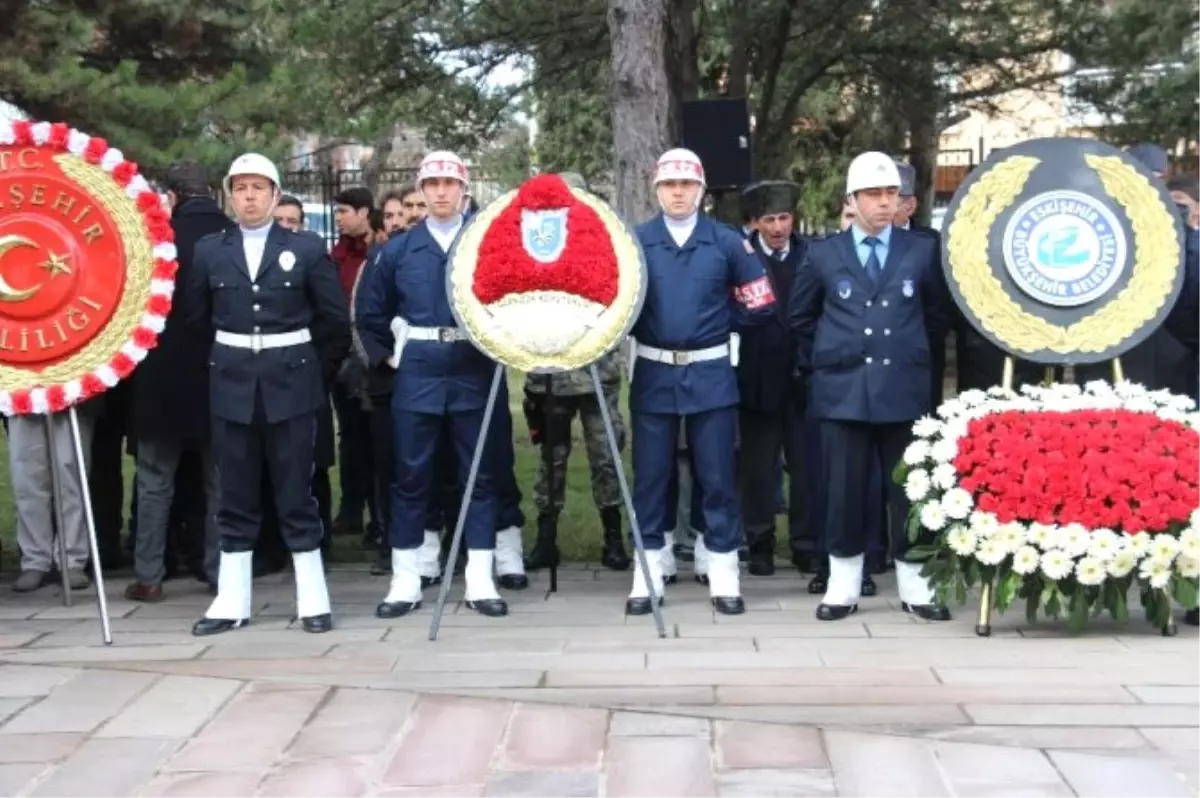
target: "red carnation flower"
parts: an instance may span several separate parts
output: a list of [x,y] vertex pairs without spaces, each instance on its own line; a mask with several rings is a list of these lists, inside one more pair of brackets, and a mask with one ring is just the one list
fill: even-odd
[[95,164],[99,164],[109,149],[107,142],[102,138],[91,138],[85,148],[83,154],[84,159],[90,163]]
[[48,407],[51,412],[60,412],[68,407],[64,389],[61,385],[53,385],[47,389],[47,403]]
[[52,123],[48,143],[56,149],[61,150],[65,150],[69,139],[70,127],[64,123]]
[[32,123],[26,120],[20,120],[12,123],[14,138],[15,145],[29,145],[33,144]]
[[123,161],[114,168],[112,172],[113,179],[122,187],[127,186],[138,173],[138,168],[136,164],[128,161]]
[[11,395],[13,410],[15,415],[29,415],[32,411],[32,401],[29,391],[14,391]]
[[147,302],[147,310],[154,315],[163,316],[167,316],[171,307],[171,301],[168,297],[158,294],[153,294]]
[[134,330],[132,337],[134,344],[140,348],[148,350],[153,348],[156,345],[158,336],[153,330],[140,326]]
[[88,398],[93,397],[104,392],[106,387],[102,381],[94,374],[88,373],[82,377],[81,382],[82,394],[84,398]]
[[111,360],[109,364],[119,378],[124,379],[132,373],[136,366],[133,360],[122,352],[118,352]]

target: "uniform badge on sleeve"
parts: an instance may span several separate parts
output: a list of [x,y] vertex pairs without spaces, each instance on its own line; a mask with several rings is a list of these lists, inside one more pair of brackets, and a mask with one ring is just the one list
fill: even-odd
[[733,295],[735,300],[749,309],[753,311],[773,303],[775,299],[769,279],[764,276],[733,288]]
[[845,300],[850,298],[852,290],[849,280],[842,279],[838,282],[836,287],[837,293],[840,299]]
[[286,272],[290,272],[294,267],[296,260],[294,253],[286,250],[280,254],[278,261],[281,268]]
[[914,290],[913,281],[909,279],[905,279],[902,283],[902,293],[907,298],[912,298],[914,294]]

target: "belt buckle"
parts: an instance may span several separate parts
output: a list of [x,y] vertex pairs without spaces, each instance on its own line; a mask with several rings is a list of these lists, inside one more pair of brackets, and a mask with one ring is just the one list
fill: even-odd
[[263,336],[260,332],[250,333],[251,345],[251,351],[257,354],[263,349]]
[[438,333],[438,341],[442,343],[452,343],[457,340],[455,328],[439,328]]
[[691,353],[686,351],[676,351],[671,353],[672,357],[673,365],[678,366],[687,366],[691,364]]

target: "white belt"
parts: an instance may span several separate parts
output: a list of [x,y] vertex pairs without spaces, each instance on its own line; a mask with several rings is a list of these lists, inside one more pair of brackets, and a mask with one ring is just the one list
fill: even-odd
[[278,349],[308,343],[312,340],[309,328],[305,328],[283,333],[260,333],[246,334],[221,331],[215,331],[215,342],[227,346],[259,352],[264,349]]
[[723,344],[699,350],[683,351],[666,350],[637,343],[637,357],[668,365],[685,366],[695,363],[711,361],[728,357],[730,353],[730,344]]
[[392,368],[398,368],[404,347],[409,340],[416,340],[447,343],[451,343],[468,340],[464,331],[458,328],[448,327],[415,327],[411,325],[403,317],[394,317],[390,326],[395,340],[393,354],[387,361]]

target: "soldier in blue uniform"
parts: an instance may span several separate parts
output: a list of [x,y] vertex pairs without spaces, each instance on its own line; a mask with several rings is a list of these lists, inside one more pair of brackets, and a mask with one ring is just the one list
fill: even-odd
[[189,314],[185,322],[213,339],[209,365],[214,458],[219,472],[220,498],[216,519],[221,548],[217,597],[192,630],[197,636],[219,633],[247,624],[251,615],[252,558],[262,519],[262,461],[266,462],[281,533],[293,556],[297,596],[297,613],[306,632],[325,632],[333,627],[320,549],[323,529],[311,488],[318,409],[327,401],[325,389],[351,345],[348,305],[322,241],[307,234],[293,232],[273,222],[272,212],[281,195],[277,168],[262,155],[245,154],[234,161],[224,181],[239,226],[203,239],[196,246],[193,268],[187,284]]
[[[911,422],[931,411],[931,342],[940,342],[949,322],[950,301],[934,239],[892,226],[901,180],[895,163],[883,153],[869,152],[857,156],[849,167],[845,192],[855,206],[855,223],[845,232],[810,243],[805,259],[795,275],[789,305],[790,322],[797,339],[797,374],[810,382],[809,414],[821,422],[822,477],[827,490],[823,522],[830,569],[827,590],[817,611],[818,620],[841,620],[856,611],[862,585],[864,551],[867,539],[879,522],[867,514],[872,471],[883,461],[884,473],[890,473],[911,439]],[[906,561],[909,544],[904,529],[909,507],[902,488],[888,480],[886,490],[891,513],[891,540],[903,609],[929,620],[949,620],[949,612],[936,604],[927,580],[920,576],[920,565]]]
[[755,576],[774,574],[776,495],[776,472],[782,453],[791,477],[788,505],[790,547],[794,553],[811,553],[816,545],[808,516],[809,503],[804,496],[805,479],[803,442],[804,394],[794,389],[795,343],[788,325],[786,306],[794,275],[806,252],[806,242],[794,230],[794,211],[799,198],[796,184],[780,181],[761,181],[742,193],[758,228],[748,239],[764,267],[776,298],[776,314],[767,325],[747,331],[742,337],[737,371],[740,400],[739,494],[749,548],[748,571]]
[[[462,200],[468,186],[468,171],[460,157],[448,152],[432,152],[423,159],[416,179],[430,210],[427,219],[386,244],[361,291],[356,323],[371,368],[395,372],[392,401],[395,441],[395,456],[389,532],[392,549],[392,578],[389,592],[377,609],[378,617],[397,618],[418,608],[421,602],[421,553],[434,474],[435,454],[444,429],[448,431],[461,485],[465,485],[480,432],[495,364],[473,346],[456,324],[445,288],[448,253],[463,225]],[[467,607],[487,616],[507,615],[507,605],[497,592],[493,578],[497,510],[491,457],[483,457],[465,519]]]
[[662,552],[669,514],[669,485],[681,420],[685,420],[690,453],[696,466],[695,477],[702,487],[710,598],[717,611],[728,615],[745,612],[740,593],[737,550],[742,541],[733,462],[738,394],[735,371],[737,324],[765,324],[774,312],[772,287],[750,245],[730,229],[699,212],[705,184],[703,165],[694,153],[676,148],[659,157],[653,181],[662,213],[638,227],[636,233],[645,255],[649,277],[644,307],[632,331],[630,408],[632,424],[635,511],[644,535],[650,574],[644,574],[639,559],[626,611],[630,614],[650,613],[649,582],[654,582],[656,595],[662,596]]

